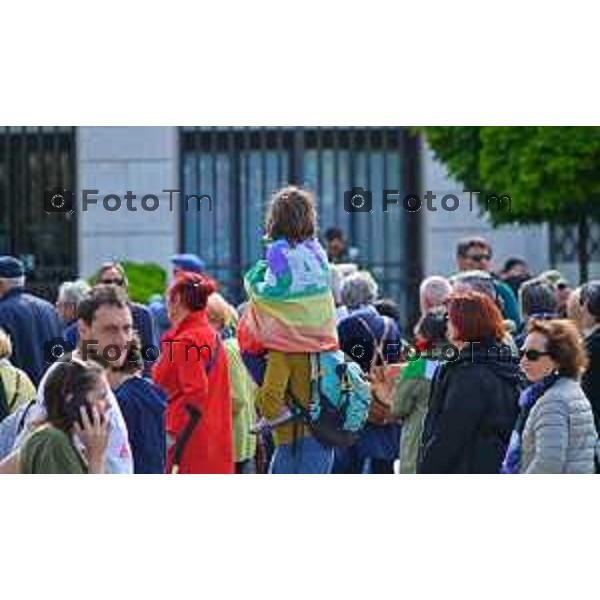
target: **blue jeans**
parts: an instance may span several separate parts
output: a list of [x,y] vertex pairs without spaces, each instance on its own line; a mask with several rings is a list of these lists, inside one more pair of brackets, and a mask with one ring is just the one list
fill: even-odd
[[354,446],[347,448],[337,448],[333,472],[337,474],[393,474],[393,464],[398,454],[400,435],[400,428],[396,425],[379,426],[368,424],[361,433],[358,441]]
[[330,474],[332,469],[334,458],[334,449],[325,447],[312,437],[304,437],[293,443],[281,445],[275,449],[269,469],[269,474]]

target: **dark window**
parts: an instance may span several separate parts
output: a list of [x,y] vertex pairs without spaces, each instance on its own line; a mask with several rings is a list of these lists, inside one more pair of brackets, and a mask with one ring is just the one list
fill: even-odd
[[73,127],[1,127],[0,132],[0,254],[12,254],[22,259],[28,267],[28,287],[39,294],[52,299],[59,283],[75,277],[77,261],[75,213],[60,213],[48,214],[44,209],[44,191],[58,186],[70,190],[75,190],[75,131]]

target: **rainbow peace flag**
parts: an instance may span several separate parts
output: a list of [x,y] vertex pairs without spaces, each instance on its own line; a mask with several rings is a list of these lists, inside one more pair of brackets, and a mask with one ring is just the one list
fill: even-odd
[[330,286],[310,287],[301,292],[292,292],[282,293],[281,289],[275,294],[264,285],[268,269],[267,261],[261,260],[246,274],[245,287],[249,300],[248,307],[243,318],[244,334],[260,343],[265,349],[286,352],[321,352],[339,349],[336,322],[335,304]]

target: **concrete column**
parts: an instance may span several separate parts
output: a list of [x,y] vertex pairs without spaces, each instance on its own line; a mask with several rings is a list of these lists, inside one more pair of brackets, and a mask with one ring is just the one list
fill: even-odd
[[[94,273],[101,263],[109,260],[125,258],[140,262],[155,262],[168,269],[169,257],[178,250],[178,195],[174,195],[175,201],[171,210],[167,189],[179,189],[178,131],[176,127],[77,127],[77,187],[79,273],[86,277]],[[109,194],[117,194],[121,200],[121,208],[113,213],[104,207],[103,198]],[[146,193],[159,197],[159,207],[153,212],[143,210],[141,200]],[[88,205],[87,211],[83,210],[83,189],[98,190],[96,205]],[[137,197],[131,204],[137,208],[137,212],[128,211],[125,196],[129,190]],[[148,207],[152,208],[152,201],[148,200]],[[116,206],[112,200],[108,206]]]

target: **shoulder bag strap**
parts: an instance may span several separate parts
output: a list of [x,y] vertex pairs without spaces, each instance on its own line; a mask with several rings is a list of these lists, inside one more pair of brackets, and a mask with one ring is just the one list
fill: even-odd
[[12,398],[9,404],[9,412],[13,412],[13,410],[17,403],[20,394],[20,390],[21,376],[19,371],[17,369],[16,374],[15,390]]

